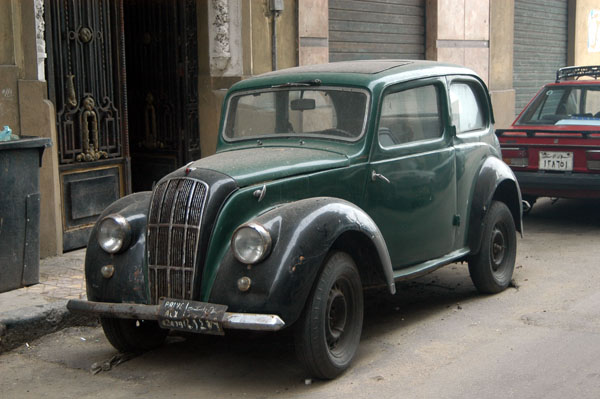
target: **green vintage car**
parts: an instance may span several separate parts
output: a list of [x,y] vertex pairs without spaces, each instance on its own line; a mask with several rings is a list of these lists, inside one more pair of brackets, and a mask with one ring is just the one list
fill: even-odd
[[513,173],[502,160],[493,127],[493,114],[487,88],[473,71],[457,66],[421,61],[377,60],[306,66],[268,73],[234,84],[224,102],[217,153],[191,163],[159,180],[152,192],[135,193],[117,201],[106,209],[90,235],[85,264],[88,301],[70,300],[69,310],[97,313],[109,342],[120,351],[146,350],[161,345],[170,329],[221,335],[228,329],[274,331],[292,327],[299,357],[313,376],[332,379],[349,367],[359,344],[363,319],[363,288],[384,285],[393,295],[396,282],[420,276],[452,262],[467,261],[472,280],[479,291],[488,294],[504,290],[511,282],[516,252],[516,231],[522,231],[521,195]]

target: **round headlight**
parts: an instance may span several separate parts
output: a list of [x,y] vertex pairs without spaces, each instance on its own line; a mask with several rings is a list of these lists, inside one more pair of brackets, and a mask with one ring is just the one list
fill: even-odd
[[267,230],[261,225],[255,223],[251,223],[240,227],[233,233],[232,242],[233,253],[237,260],[245,264],[254,264],[259,262],[265,258],[269,253],[271,248],[271,237]]
[[127,220],[122,215],[109,215],[100,221],[97,236],[97,240],[102,249],[107,252],[112,254],[120,252],[128,247],[131,236],[131,228]]

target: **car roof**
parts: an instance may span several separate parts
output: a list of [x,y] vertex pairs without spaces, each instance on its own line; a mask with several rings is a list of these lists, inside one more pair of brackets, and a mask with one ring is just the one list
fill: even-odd
[[472,70],[461,66],[432,61],[389,59],[381,60],[368,60],[346,61],[294,67],[265,73],[245,80],[235,84],[231,89],[249,89],[293,82],[303,82],[318,79],[324,84],[344,84],[368,87],[379,82],[393,81],[398,82],[427,77],[450,75],[466,75],[477,76]]
[[388,59],[384,60],[373,60],[345,61],[294,67],[266,73],[260,76],[274,76],[284,74],[290,74],[308,72],[333,73],[352,73],[373,74],[380,73],[393,68],[397,68],[415,63],[414,61],[404,60],[394,60]]

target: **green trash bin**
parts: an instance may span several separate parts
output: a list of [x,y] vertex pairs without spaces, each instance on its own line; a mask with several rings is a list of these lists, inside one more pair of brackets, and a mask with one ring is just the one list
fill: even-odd
[[39,283],[40,221],[40,205],[39,172],[44,149],[52,144],[50,139],[46,138],[22,136],[19,140],[0,142],[0,293],[25,286]]

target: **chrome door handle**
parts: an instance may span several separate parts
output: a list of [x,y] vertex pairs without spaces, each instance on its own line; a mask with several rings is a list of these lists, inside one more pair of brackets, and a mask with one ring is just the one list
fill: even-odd
[[377,171],[373,170],[371,175],[371,179],[372,181],[376,181],[378,179],[382,180],[389,184],[390,182],[390,180],[381,174],[375,172]]

